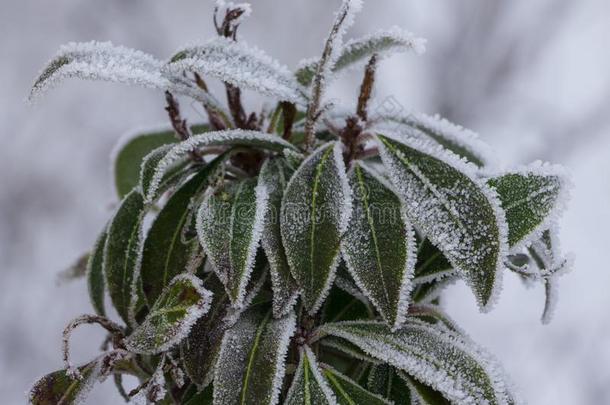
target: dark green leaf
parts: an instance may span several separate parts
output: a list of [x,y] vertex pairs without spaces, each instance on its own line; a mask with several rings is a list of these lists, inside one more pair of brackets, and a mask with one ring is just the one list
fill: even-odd
[[96,313],[101,316],[105,316],[105,289],[104,266],[104,250],[107,238],[107,230],[106,226],[96,241],[91,254],[87,263],[87,282],[90,300],[93,307]]
[[68,405],[82,403],[94,384],[100,376],[100,366],[98,361],[94,361],[78,368],[82,379],[79,379],[71,375],[65,370],[59,370],[45,376],[36,382],[29,393],[29,402],[33,405]]
[[230,183],[208,193],[199,210],[197,217],[197,233],[207,255],[216,273],[225,286],[233,304],[239,308],[243,305],[247,287],[255,262],[256,252],[260,239],[263,226],[263,215],[268,199],[267,190],[263,187],[258,187],[255,179],[247,179],[237,183]]
[[145,211],[145,207],[142,195],[136,190],[132,190],[123,200],[120,205],[109,225],[107,239],[105,244],[103,265],[110,297],[114,306],[119,314],[126,323],[130,325],[129,308],[135,281],[139,271],[139,264],[143,239],[142,230],[142,222]]
[[440,393],[432,388],[427,386],[412,378],[403,372],[399,371],[397,373],[402,380],[405,381],[408,386],[411,390],[412,396],[416,398],[418,402],[416,403],[423,405],[450,405],[451,403]]
[[323,373],[336,396],[338,404],[343,405],[354,405],[358,404],[377,405],[392,404],[389,401],[378,395],[368,391],[349,378],[338,372],[330,368],[326,368]]
[[334,395],[326,380],[323,376],[314,354],[308,346],[303,346],[300,350],[300,360],[291,385],[284,405],[331,405],[337,403]]
[[175,277],[172,281],[164,290],[151,309],[143,323],[134,330],[132,334],[125,339],[124,343],[128,350],[143,354],[156,354],[168,350],[186,338],[191,328],[199,318],[208,312],[212,299],[212,293],[204,288],[200,279],[188,274],[183,274]]
[[296,324],[296,316],[292,313],[281,319],[275,320],[270,311],[261,311],[257,309],[253,309],[244,313],[235,325],[225,333],[222,344],[216,369],[214,387],[214,402],[221,404],[275,404],[278,400],[284,376],[284,364],[290,340],[295,330]]
[[198,249],[199,244],[196,238],[192,240],[183,240],[185,228],[189,226],[189,213],[196,209],[193,205],[196,201],[197,196],[203,192],[217,173],[219,167],[227,156],[223,154],[215,159],[202,169],[176,191],[172,195],[154,221],[147,235],[143,249],[141,275],[143,284],[143,289],[148,303],[152,305],[163,289],[175,276],[185,271],[190,260],[193,249]]
[[342,254],[349,270],[357,285],[371,301],[388,324],[397,329],[405,319],[414,268],[416,252],[414,241],[414,233],[403,213],[402,205],[399,199],[378,176],[361,164],[356,163],[348,176],[354,197],[352,218],[342,241]]
[[423,241],[419,242],[417,256],[417,263],[415,267],[415,277],[413,281],[414,284],[420,284],[438,280],[455,273],[450,263],[440,250],[433,245],[428,239],[423,239]]
[[565,198],[567,186],[561,169],[548,165],[535,164],[519,172],[510,172],[500,177],[489,179],[488,184],[495,189],[498,194],[505,213],[508,226],[508,238],[510,246],[515,250],[540,236],[543,230],[547,228],[556,220]]
[[269,199],[265,211],[264,227],[262,234],[261,243],[269,262],[273,294],[273,312],[275,317],[281,317],[290,311],[295,302],[298,295],[297,285],[291,274],[281,238],[280,221],[281,200],[288,180],[292,172],[281,159],[271,159],[266,161],[261,170],[259,178],[259,186],[265,187],[269,195]]
[[322,325],[321,332],[345,339],[356,345],[369,354],[405,372],[435,389],[454,402],[461,403],[465,402],[499,404],[507,402],[511,398],[503,377],[503,373],[487,353],[459,334],[420,322],[407,321],[405,327],[393,333],[388,326],[382,323],[367,321],[357,321]]
[[420,141],[403,139],[404,144],[383,136],[378,136],[382,159],[397,190],[405,201],[406,215],[416,223],[428,239],[441,250],[453,266],[465,279],[474,292],[480,307],[485,311],[491,309],[500,284],[504,260],[508,249],[506,224],[494,192],[485,184],[478,180],[472,167],[443,150]]
[[292,274],[299,285],[306,308],[312,315],[319,309],[332,284],[339,257],[340,239],[346,228],[351,214],[351,198],[342,155],[340,143],[330,143],[321,147],[306,159],[290,180],[283,196],[280,223],[283,243]]
[[413,399],[412,400],[411,390],[401,378],[397,374],[397,370],[387,364],[373,365],[368,376],[367,387],[371,392],[376,393],[392,400],[395,405],[411,405],[415,403]]

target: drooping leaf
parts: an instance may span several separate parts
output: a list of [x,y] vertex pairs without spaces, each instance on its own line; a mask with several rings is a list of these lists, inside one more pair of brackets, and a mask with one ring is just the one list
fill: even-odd
[[95,243],[91,254],[87,263],[87,283],[90,300],[93,307],[96,313],[101,316],[105,316],[105,287],[104,266],[103,262],[104,258],[104,252],[107,236],[107,228],[105,227]]
[[[422,53],[425,49],[425,40],[416,37],[412,34],[404,31],[397,27],[394,27],[385,31],[381,31],[365,37],[351,40],[347,42],[339,51],[337,59],[332,69],[333,73],[339,72],[354,65],[365,62],[375,55],[382,57],[397,52],[409,50],[414,50],[418,53]],[[309,85],[313,80],[319,62],[317,59],[307,60],[302,62],[300,67],[295,74],[298,81],[305,86]]]
[[45,376],[38,380],[31,389],[29,393],[29,403],[33,405],[64,405],[79,404],[83,402],[100,375],[100,365],[97,360],[86,364],[78,368],[81,379],[69,374],[67,370],[59,370]]
[[230,301],[224,287],[215,274],[210,273],[204,281],[204,286],[213,293],[213,298],[209,312],[200,318],[193,326],[188,336],[181,344],[181,356],[185,371],[191,380],[200,388],[208,386],[214,377],[214,369],[220,349],[223,335],[226,328],[226,324],[223,319],[227,313],[228,305]]
[[543,230],[547,229],[557,218],[565,203],[568,186],[563,169],[538,162],[523,169],[516,171],[512,171],[499,177],[489,179],[488,184],[496,190],[506,215],[508,227],[508,240],[512,249],[516,250],[541,236]]
[[142,245],[143,241],[142,224],[145,211],[145,207],[142,195],[135,189],[125,196],[109,225],[107,238],[104,250],[103,266],[110,298],[115,308],[125,323],[130,324],[129,310],[134,282],[139,272]]
[[508,391],[502,371],[484,350],[475,346],[473,342],[456,333],[419,322],[407,322],[402,329],[392,333],[389,327],[382,323],[370,321],[354,321],[322,325],[321,332],[345,339],[356,345],[369,354],[403,371],[436,390],[453,402],[462,403],[479,403],[502,404],[508,402],[512,396]]
[[231,404],[235,403],[246,404],[254,403],[259,404],[277,404],[284,376],[284,364],[290,340],[296,328],[296,316],[292,313],[280,319],[274,319],[270,311],[261,311],[255,308],[244,313],[236,324],[225,333],[216,368],[214,386],[214,404]]
[[351,198],[342,155],[340,143],[328,143],[317,150],[305,160],[288,183],[282,202],[280,221],[282,238],[291,271],[300,288],[306,308],[312,315],[319,309],[331,286],[339,259],[340,238],[347,227],[351,212]]
[[380,135],[378,139],[384,165],[387,169],[393,183],[404,200],[407,216],[416,223],[430,241],[440,249],[454,267],[465,279],[474,292],[480,307],[484,312],[490,310],[500,286],[503,265],[508,248],[506,235],[507,231],[503,213],[494,192],[485,184],[477,179],[472,167],[439,147],[420,141],[403,139],[403,143]]
[[136,353],[147,354],[156,354],[167,350],[179,343],[185,338],[196,321],[209,310],[212,299],[212,293],[204,288],[200,279],[189,274],[182,274],[175,277],[165,289],[152,307],[144,322],[135,329],[124,341],[126,348]]
[[303,346],[300,350],[300,358],[299,363],[285,401],[285,405],[332,405],[337,404],[337,400],[322,373],[319,367],[314,354],[308,346]]
[[382,115],[382,119],[386,121],[380,126],[397,131],[406,136],[422,139],[431,140],[470,162],[480,168],[493,164],[493,153],[488,145],[479,139],[479,135],[458,125],[452,123],[438,116],[431,116],[419,113],[410,113],[402,115]]
[[351,379],[340,373],[330,368],[325,368],[323,373],[327,380],[337,399],[338,404],[343,405],[365,404],[376,405],[388,405],[392,403],[376,394],[370,392]]
[[191,259],[191,252],[199,247],[196,237],[192,240],[184,240],[184,229],[188,225],[189,214],[196,209],[193,205],[198,195],[202,193],[214,178],[220,166],[226,158],[226,153],[216,158],[202,169],[176,191],[171,196],[152,224],[144,243],[141,272],[144,293],[149,304],[152,305],[163,289],[175,276],[185,271]]
[[433,281],[439,280],[455,273],[450,263],[440,250],[433,245],[429,240],[424,238],[423,240],[419,242],[417,252],[417,262],[415,266],[415,276],[412,282],[417,285]]
[[265,95],[274,97],[281,101],[297,102],[302,103],[304,100],[301,89],[286,67],[280,64],[255,47],[250,47],[246,44],[222,37],[213,39],[202,45],[183,49],[177,52],[164,68],[175,75],[185,71],[197,72],[223,81],[237,87],[250,89]]
[[243,306],[246,292],[246,288],[254,266],[256,252],[258,247],[263,227],[264,213],[267,204],[268,196],[267,188],[258,185],[255,179],[247,179],[209,192],[198,211],[197,220],[197,232],[202,245],[220,280],[224,283],[232,303],[239,309]]
[[113,172],[115,185],[118,196],[122,198],[140,183],[140,175],[142,163],[145,157],[154,150],[164,145],[172,144],[177,142],[175,134],[173,130],[151,130],[149,131],[140,131],[135,134],[130,134],[123,138],[115,148],[113,163]]
[[236,129],[232,130],[210,132],[193,136],[187,140],[180,143],[173,147],[166,155],[159,159],[154,169],[154,174],[151,176],[147,186],[142,188],[147,191],[145,195],[148,202],[153,200],[161,184],[164,177],[171,168],[178,162],[182,161],[192,149],[202,148],[208,146],[241,146],[254,148],[271,150],[280,152],[287,148],[294,150],[299,150],[294,146],[280,137],[256,131],[248,131]]
[[37,78],[30,94],[30,100],[35,98],[64,79],[75,77],[83,79],[107,81],[136,85],[153,88],[164,89],[169,88],[171,83],[162,75],[161,70],[162,63],[151,56],[139,51],[119,46],[115,46],[109,42],[99,42],[94,41],[83,43],[70,43],[61,47],[59,51]]
[[295,302],[298,295],[297,285],[291,274],[281,238],[280,219],[281,202],[284,190],[292,172],[281,159],[270,159],[264,163],[259,176],[259,185],[266,188],[269,194],[269,199],[265,211],[264,227],[262,234],[261,243],[269,262],[273,294],[273,313],[275,317],[281,317],[290,311]]
[[342,254],[348,269],[358,286],[372,302],[389,325],[396,329],[404,321],[408,305],[416,253],[414,241],[414,232],[404,215],[401,201],[379,176],[362,164],[356,163],[348,176],[354,197],[352,218],[341,244]]

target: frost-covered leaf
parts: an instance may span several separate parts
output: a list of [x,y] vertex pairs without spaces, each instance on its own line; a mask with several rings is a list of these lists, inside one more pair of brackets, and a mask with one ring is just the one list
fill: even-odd
[[212,385],[210,385],[201,391],[196,393],[183,404],[185,405],[213,405],[213,390]]
[[300,287],[306,308],[312,315],[319,309],[331,286],[339,259],[340,239],[347,227],[351,212],[351,197],[341,150],[341,144],[333,142],[322,146],[307,158],[289,181],[283,197],[280,221],[282,238],[291,272]]
[[499,177],[489,179],[488,184],[496,190],[505,212],[508,226],[508,240],[512,249],[516,250],[541,236],[543,230],[547,229],[557,218],[559,214],[564,208],[568,186],[564,170],[559,167],[537,162],[527,167],[519,170],[509,172]]
[[393,129],[399,132],[404,136],[427,139],[431,139],[448,150],[465,159],[477,166],[482,167],[493,164],[494,155],[490,147],[485,143],[479,139],[479,135],[472,131],[450,122],[437,115],[433,116],[420,113],[411,113],[406,115],[396,116],[384,116],[378,117],[383,121],[379,126]]
[[209,191],[197,214],[197,232],[201,243],[216,273],[225,286],[233,304],[239,309],[243,306],[247,285],[254,267],[255,257],[263,228],[264,212],[268,199],[267,189],[263,186],[257,186],[256,179],[248,179],[235,183],[231,183]]
[[[425,49],[425,40],[416,37],[412,34],[404,31],[397,27],[392,27],[391,29],[377,32],[362,38],[349,40],[340,50],[336,61],[331,72],[336,73],[355,65],[366,62],[374,55],[382,57],[398,52],[412,49],[418,53],[422,53]],[[299,83],[306,86],[312,83],[319,62],[317,59],[303,61],[295,74]]]
[[264,228],[262,232],[261,244],[269,262],[273,294],[273,313],[275,317],[281,317],[290,311],[295,302],[298,295],[297,285],[291,274],[281,238],[280,221],[281,200],[287,183],[293,171],[287,167],[282,159],[268,159],[262,167],[259,177],[259,185],[267,189],[269,196],[268,203],[265,209]]
[[163,289],[175,276],[185,271],[191,259],[192,250],[198,248],[199,244],[196,238],[189,240],[184,240],[185,227],[189,227],[189,215],[197,207],[193,207],[194,199],[205,190],[225,159],[227,155],[220,155],[202,169],[176,191],[172,195],[153,222],[144,243],[141,271],[143,290],[150,305],[152,305]]
[[114,148],[113,169],[113,174],[116,190],[119,198],[122,198],[140,183],[140,176],[141,166],[144,159],[149,153],[161,146],[174,143],[178,141],[173,130],[161,130],[139,131],[135,133],[131,133],[122,138]]
[[104,265],[104,250],[107,238],[107,229],[105,228],[98,237],[95,243],[87,264],[87,283],[90,300],[93,307],[96,313],[101,316],[105,316],[105,288]]
[[347,356],[351,361],[346,362],[347,368],[353,365],[353,360],[357,360],[361,362],[367,362],[373,364],[379,364],[382,362],[377,359],[370,356],[358,347],[345,340],[331,336],[329,336],[319,342],[320,352],[325,359],[332,358],[334,354],[340,353],[342,358],[341,359],[344,363]]
[[29,403],[33,405],[64,405],[79,404],[83,402],[94,384],[100,376],[100,365],[97,360],[86,364],[78,368],[81,378],[77,378],[66,370],[59,370],[45,376],[38,380],[31,389],[29,393]]
[[213,298],[209,312],[200,318],[193,326],[188,336],[181,344],[181,356],[185,371],[191,380],[200,388],[207,386],[213,380],[214,369],[220,349],[223,335],[226,326],[223,320],[227,313],[228,304],[231,303],[222,283],[218,279],[215,274],[209,273],[204,282],[204,286],[213,293]]
[[343,405],[365,404],[369,405],[389,405],[391,402],[376,394],[370,392],[351,379],[331,368],[325,368],[323,373],[335,395],[337,399],[338,404]]
[[397,329],[404,320],[408,305],[416,253],[414,241],[414,232],[404,215],[401,201],[379,176],[362,164],[356,163],[349,174],[349,182],[354,197],[352,218],[341,243],[342,254],[348,269],[359,288],[364,292],[390,326]]
[[35,81],[30,96],[31,100],[35,98],[64,79],[75,77],[85,79],[107,81],[137,85],[152,88],[166,89],[170,87],[170,81],[161,74],[162,63],[151,56],[139,51],[119,46],[115,46],[109,42],[99,42],[93,41],[84,43],[70,43],[61,47],[59,51]]
[[265,404],[277,404],[278,402],[284,376],[285,360],[290,340],[296,328],[296,316],[292,313],[280,319],[274,319],[270,311],[265,312],[257,309],[253,309],[244,313],[236,324],[225,333],[215,372],[214,391],[214,404],[248,403]]
[[107,238],[104,250],[103,266],[110,297],[114,306],[121,317],[126,323],[130,324],[129,309],[134,281],[138,276],[141,257],[141,253],[143,240],[142,223],[145,212],[145,207],[142,195],[135,189],[125,196],[109,225]]
[[408,321],[402,329],[392,333],[388,326],[382,323],[370,321],[354,321],[322,325],[321,332],[345,339],[356,345],[369,354],[403,371],[440,392],[452,402],[478,404],[482,403],[501,404],[508,402],[511,398],[502,370],[488,354],[469,340],[464,338],[459,334],[419,322]]
[[134,330],[132,334],[125,339],[124,343],[128,350],[143,354],[156,354],[168,350],[183,340],[188,334],[194,323],[209,310],[212,299],[212,293],[204,288],[200,279],[190,274],[183,274],[175,277],[165,289],[152,307],[144,322]]
[[403,139],[404,143],[380,135],[378,139],[384,165],[400,195],[404,198],[407,216],[416,223],[428,239],[441,250],[453,266],[465,279],[474,292],[480,307],[485,311],[490,309],[499,290],[503,265],[507,250],[506,223],[495,194],[486,184],[477,179],[472,167],[443,149],[421,141]]
[[280,137],[256,131],[248,131],[237,129],[236,130],[216,131],[193,136],[187,140],[180,143],[174,147],[156,162],[152,176],[149,177],[148,185],[143,187],[147,201],[153,201],[165,175],[174,167],[176,163],[181,161],[194,149],[210,146],[242,146],[275,151],[280,152],[287,148],[297,151],[298,149],[294,146]]
[[450,405],[450,402],[444,398],[442,394],[428,386],[425,385],[401,371],[398,371],[397,374],[407,385],[410,388],[411,396],[420,405]]
[[171,59],[163,69],[177,75],[184,71],[198,72],[203,75],[213,77],[237,87],[250,89],[268,96],[274,97],[281,101],[303,103],[304,99],[298,82],[294,79],[288,69],[255,47],[250,47],[245,43],[222,37],[217,37],[204,44],[179,50]]
[[428,239],[424,238],[418,245],[417,256],[417,262],[415,268],[415,276],[413,280],[413,284],[420,284],[441,279],[455,273],[450,263],[440,250],[433,245]]
[[291,385],[284,403],[286,405],[332,405],[337,404],[337,400],[322,373],[320,369],[315,356],[308,346],[303,346],[300,350],[300,360]]
[[455,283],[460,278],[455,274],[451,274],[440,280],[435,280],[418,284],[414,287],[412,294],[412,301],[423,304],[437,303],[435,302],[440,299],[441,294],[445,288]]

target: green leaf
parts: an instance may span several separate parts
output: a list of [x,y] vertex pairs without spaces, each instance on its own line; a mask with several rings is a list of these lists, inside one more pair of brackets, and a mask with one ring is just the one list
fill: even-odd
[[492,190],[476,177],[473,167],[458,159],[453,155],[428,143],[406,138],[402,143],[381,135],[378,137],[383,162],[395,187],[405,202],[406,215],[415,222],[429,240],[442,251],[453,266],[466,281],[474,292],[480,307],[484,312],[490,310],[500,287],[503,265],[508,248],[506,235],[507,231],[503,213]]
[[368,377],[367,388],[372,392],[383,396],[392,400],[397,405],[411,405],[415,403],[412,397],[411,390],[401,378],[397,374],[397,370],[387,364],[382,364],[374,365],[371,369]]
[[205,76],[210,76],[237,87],[250,89],[262,94],[276,98],[281,101],[297,102],[302,103],[304,99],[300,87],[286,68],[256,48],[251,48],[241,42],[237,42],[231,39],[220,37],[209,41],[202,45],[182,49],[171,58],[165,69],[177,76],[185,71],[198,72]]
[[211,273],[204,281],[204,286],[214,294],[210,310],[195,323],[188,336],[181,344],[181,356],[185,371],[191,380],[200,388],[208,386],[213,379],[214,369],[220,350],[223,334],[226,328],[224,320],[230,301],[224,287],[215,274]]
[[259,178],[259,186],[267,188],[269,199],[265,211],[264,228],[262,232],[261,244],[269,261],[273,295],[273,313],[275,317],[281,317],[290,311],[298,296],[298,290],[296,282],[292,276],[281,239],[280,220],[281,201],[288,179],[292,172],[281,159],[268,159],[262,167]]
[[142,230],[142,223],[145,211],[145,207],[142,195],[135,189],[125,196],[109,225],[107,238],[105,246],[103,263],[109,294],[113,304],[118,313],[127,324],[131,324],[129,314],[129,308],[135,281],[138,276],[143,239]]
[[287,185],[282,202],[280,222],[283,243],[292,274],[300,287],[304,304],[311,315],[319,309],[331,286],[339,259],[340,239],[346,228],[351,214],[351,199],[340,144],[332,142],[320,147],[302,163]]
[[388,326],[382,323],[370,321],[353,321],[322,325],[320,332],[346,339],[371,355],[405,372],[441,393],[452,402],[463,403],[482,403],[499,404],[507,402],[511,397],[507,390],[502,371],[484,350],[476,346],[473,342],[459,334],[420,322],[408,321],[400,331],[392,332]]
[[323,373],[336,396],[338,404],[343,405],[355,405],[359,404],[376,405],[387,405],[392,403],[378,395],[368,391],[349,378],[338,372],[330,368],[325,368]]
[[263,187],[258,187],[255,179],[247,179],[236,183],[232,183],[208,193],[199,209],[197,217],[197,233],[207,255],[216,273],[225,286],[233,304],[240,309],[243,304],[247,287],[254,265],[263,225],[263,216],[268,198],[267,190]]
[[283,318],[277,320],[273,319],[270,311],[264,312],[255,308],[244,313],[235,325],[226,332],[224,336],[215,374],[214,389],[214,403],[221,404],[274,404],[278,402],[284,376],[284,364],[290,341],[296,327],[296,316],[292,313]]
[[117,151],[114,160],[114,178],[116,190],[119,197],[122,198],[140,183],[140,172],[142,163],[145,157],[154,150],[161,146],[178,142],[172,129],[163,131],[153,131],[131,135],[127,141],[122,141],[120,145],[116,148]]
[[433,281],[436,281],[455,273],[450,263],[440,250],[433,245],[428,239],[424,238],[418,245],[417,256],[417,262],[415,266],[415,276],[412,282],[417,285]]
[[31,389],[29,393],[29,403],[33,405],[66,405],[82,403],[94,384],[100,376],[100,363],[96,360],[77,368],[83,379],[79,379],[72,375],[66,370],[59,370],[45,376],[38,380]]
[[210,132],[193,136],[187,140],[176,145],[157,161],[152,175],[148,176],[149,180],[147,185],[143,186],[147,202],[154,200],[163,182],[164,178],[175,165],[183,160],[192,150],[210,146],[240,146],[281,152],[286,148],[298,151],[296,147],[278,136],[256,131],[248,131],[238,129],[232,130]]
[[342,241],[342,253],[348,269],[359,288],[371,301],[388,324],[394,328],[398,328],[405,318],[408,305],[416,253],[414,241],[414,232],[404,215],[401,201],[381,178],[361,163],[356,163],[348,176],[354,197],[352,218]]
[[144,292],[148,303],[152,305],[166,285],[177,275],[185,271],[190,260],[193,249],[198,249],[199,245],[198,240],[183,240],[185,228],[189,226],[189,214],[196,209],[193,205],[198,197],[207,187],[216,175],[220,166],[227,157],[226,153],[216,158],[196,174],[176,191],[172,195],[158,215],[151,226],[144,243],[141,272]]
[[412,293],[412,301],[422,304],[427,304],[434,303],[441,298],[439,297],[446,287],[455,283],[460,278],[456,275],[450,275],[440,280],[435,280],[422,283],[416,285]]
[[187,405],[213,405],[213,389],[211,384],[203,390],[197,393],[187,400],[184,404]]
[[423,405],[449,405],[451,404],[448,400],[444,398],[442,394],[432,388],[427,386],[412,378],[403,372],[398,371],[398,375],[408,386],[411,390],[412,396],[416,398],[418,402],[416,403]]
[[291,385],[284,405],[312,405],[337,404],[336,399],[326,380],[321,373],[314,354],[308,346],[304,346],[300,348],[300,360]]
[[104,260],[104,250],[107,238],[107,229],[106,226],[96,241],[91,254],[87,263],[87,282],[89,295],[91,303],[96,313],[101,316],[105,316],[105,297]]
[[[328,296],[323,305],[322,310],[322,317],[325,322],[333,322],[343,320],[353,320],[357,319],[368,318],[372,315],[367,305],[363,300],[362,297],[356,296],[337,285],[333,285],[330,290]],[[353,289],[357,289],[355,285]]]
[[[396,28],[380,32],[361,38],[348,41],[340,50],[338,58],[332,70],[335,73],[350,67],[361,62],[365,62],[374,55],[380,55],[384,56],[390,53],[412,49],[419,53],[423,52],[425,40],[416,38],[411,34]],[[318,59],[304,62],[295,74],[298,82],[305,86],[311,84],[315,75],[319,63]]]
[[541,236],[543,230],[548,228],[557,218],[566,198],[567,186],[563,170],[555,166],[545,165],[536,163],[517,172],[511,172],[496,178],[489,179],[488,184],[496,190],[505,213],[508,226],[508,240],[512,250],[516,250]]
[[183,274],[175,277],[172,281],[164,290],[153,306],[142,324],[135,329],[132,334],[124,340],[125,347],[130,351],[141,354],[157,354],[168,350],[183,340],[188,334],[191,328],[199,318],[208,312],[212,298],[212,293],[204,288],[200,279],[189,274]]

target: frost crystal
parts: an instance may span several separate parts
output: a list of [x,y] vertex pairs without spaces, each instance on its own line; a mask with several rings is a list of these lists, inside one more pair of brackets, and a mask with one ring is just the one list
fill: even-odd
[[323,405],[336,405],[337,401],[334,394],[320,371],[315,355],[308,346],[303,346],[300,350],[300,357],[299,364],[285,402],[286,405],[310,404]]

